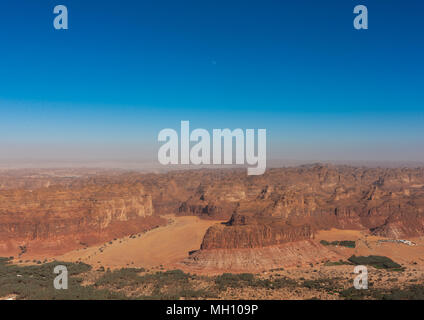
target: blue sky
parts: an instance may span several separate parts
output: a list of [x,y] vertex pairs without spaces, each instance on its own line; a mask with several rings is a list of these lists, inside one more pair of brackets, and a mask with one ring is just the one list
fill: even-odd
[[[155,158],[158,146],[157,135],[162,128],[179,128],[180,120],[190,120],[192,128],[267,128],[270,157],[309,160],[395,160],[424,161],[424,80],[424,3],[418,0],[361,1],[357,0],[239,1],[182,1],[76,0],[26,1],[1,1],[0,9],[0,159],[34,158],[119,159]],[[60,4],[67,5],[69,12],[69,31],[53,29],[53,7]],[[369,29],[358,31],[353,28],[353,7],[359,4],[367,5],[369,12]]]

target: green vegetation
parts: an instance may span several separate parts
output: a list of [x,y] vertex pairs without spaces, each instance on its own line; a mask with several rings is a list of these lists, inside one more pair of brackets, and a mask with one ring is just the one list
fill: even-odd
[[387,300],[424,300],[424,287],[420,285],[413,285],[404,289],[393,289],[383,295],[382,299]]
[[356,246],[356,245],[355,241],[344,240],[342,241],[335,241],[329,242],[325,240],[321,240],[320,242],[322,245],[329,246],[342,246],[350,248],[355,248]]
[[227,273],[223,273],[223,274],[216,277],[215,282],[219,289],[222,290],[226,289],[228,287],[234,288],[244,286],[255,286],[257,285],[256,280],[253,274],[247,273],[237,274]]
[[395,271],[402,271],[404,270],[401,265],[398,264],[389,258],[384,256],[376,256],[372,255],[368,256],[357,256],[353,255],[347,260],[356,265],[369,265],[374,267],[378,269],[389,269]]
[[[205,290],[201,289],[196,289],[194,282],[197,277],[184,272],[180,270],[161,271],[156,273],[140,275],[140,273],[145,272],[145,269],[128,268],[124,268],[111,272],[110,270],[93,285],[97,288],[106,288],[115,290],[128,292],[132,297],[140,299],[166,299],[177,300],[181,298],[213,298],[217,296]],[[151,294],[146,294],[142,289],[146,289]],[[140,288],[143,291],[139,292]]]
[[349,288],[344,290],[339,291],[340,298],[341,297],[347,300],[355,300],[374,299],[381,300],[383,297],[383,291],[381,290],[373,289],[359,290],[352,287]]
[[324,266],[333,266],[348,265],[352,265],[352,263],[348,261],[338,260],[340,261],[328,261],[324,263]]
[[381,300],[424,300],[424,286],[420,285],[414,285],[404,288],[382,289],[362,290],[358,290],[354,288],[350,288],[339,292],[340,296],[345,299],[350,300],[372,299]]
[[[81,263],[56,262],[26,266],[19,266],[10,264],[10,258],[0,258],[0,297],[11,295],[16,295],[18,299],[45,300],[84,299],[121,299],[121,295],[103,290],[95,290],[94,288],[81,286],[82,278],[74,277],[90,270],[91,266]],[[53,273],[54,267],[58,265],[63,265],[67,267],[69,277],[67,290],[58,290],[53,287],[53,280],[58,275]]]
[[225,273],[215,278],[215,283],[219,291],[220,290],[225,290],[228,288],[254,287],[258,288],[262,288],[277,289],[285,287],[294,287],[297,283],[296,281],[285,277],[280,277],[273,279],[261,279],[254,276],[253,274],[247,273],[237,274]]
[[303,281],[302,286],[303,286],[309,289],[322,290],[326,291],[331,293],[332,292],[338,289],[338,280],[342,280],[339,278],[322,278],[324,279],[308,280]]
[[[130,269],[126,268],[111,272],[107,272],[93,285],[97,288],[105,288],[115,291],[122,291],[129,292],[130,296],[142,299],[176,299],[215,298],[219,297],[219,293],[230,288],[241,288],[248,287],[274,289],[278,289],[286,287],[293,287],[297,285],[296,281],[285,277],[280,277],[272,279],[261,279],[250,273],[235,274],[227,273],[214,277],[205,277],[189,274],[179,270],[161,271],[154,273],[139,274],[143,272],[141,269]],[[198,283],[204,282],[204,288],[198,289]],[[151,292],[147,295],[145,292]]]
[[[412,279],[408,282],[398,284],[395,277],[388,278],[387,282],[399,287],[385,288],[375,288],[374,283],[369,282],[369,290],[357,290],[352,287],[352,279],[344,277],[306,279],[302,277],[295,280],[279,274],[258,274],[244,273],[238,274],[226,273],[216,276],[202,276],[186,273],[181,270],[175,270],[151,272],[142,268],[124,268],[112,271],[108,268],[101,267],[94,272],[89,265],[82,263],[71,263],[58,261],[27,266],[14,265],[10,263],[11,258],[0,258],[0,298],[15,294],[18,299],[52,300],[73,299],[172,299],[201,299],[225,297],[229,295],[237,297],[236,289],[252,288],[265,291],[289,288],[291,292],[296,292],[300,289],[311,290],[337,296],[343,299],[424,299],[424,285],[414,282],[418,279]],[[347,261],[329,262],[325,265],[364,264],[389,271],[402,269],[400,265],[386,257],[378,256],[359,257],[353,256]],[[56,290],[53,286],[53,280],[57,275],[52,272],[56,265],[66,265],[69,275],[68,290]],[[82,285],[82,279],[90,279],[90,285]],[[377,281],[382,281],[381,274]]]

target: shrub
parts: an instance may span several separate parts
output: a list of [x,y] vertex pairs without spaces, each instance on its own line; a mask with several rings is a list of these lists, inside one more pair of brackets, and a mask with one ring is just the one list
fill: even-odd
[[[82,279],[74,276],[90,270],[91,266],[81,263],[70,263],[57,261],[45,264],[40,264],[28,266],[19,266],[11,264],[9,258],[0,258],[0,297],[12,294],[17,295],[17,299],[46,300],[83,299],[112,299],[125,298],[124,296],[110,292],[106,290],[96,290],[90,286],[81,286]],[[53,268],[58,265],[65,265],[68,270],[68,290],[56,290],[53,286],[53,280],[57,275],[53,273]]]
[[325,262],[324,265],[325,266],[333,266],[348,265],[352,265],[352,263],[347,261],[340,260],[338,261],[333,261],[335,262],[329,261]]
[[321,240],[320,243],[325,246],[342,246],[350,248],[355,248],[356,246],[356,245],[355,241],[346,240],[340,241],[335,241],[329,242],[325,240]]
[[356,265],[370,265],[378,269],[394,269],[401,270],[402,266],[394,262],[394,261],[387,257],[383,256],[376,256],[372,255],[368,256],[358,256],[353,255],[347,260],[349,261]]

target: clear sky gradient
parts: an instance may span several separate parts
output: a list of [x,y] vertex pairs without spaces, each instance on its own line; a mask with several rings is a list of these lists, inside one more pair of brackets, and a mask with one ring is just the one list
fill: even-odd
[[[363,160],[424,161],[424,2],[420,0],[349,0],[245,1],[197,0],[193,1],[65,0],[0,1],[0,159],[156,159],[158,146],[157,135],[162,128],[179,128],[180,120],[189,120],[192,128],[264,128],[268,130],[269,157],[306,160]],[[367,5],[369,12],[369,29],[358,31],[353,28],[353,7],[359,4]],[[60,4],[67,5],[69,12],[69,30],[54,30],[53,25],[53,7]]]

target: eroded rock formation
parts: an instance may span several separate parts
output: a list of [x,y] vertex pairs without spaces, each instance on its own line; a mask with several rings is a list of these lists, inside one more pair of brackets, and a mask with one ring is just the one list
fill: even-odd
[[162,214],[195,215],[205,219],[226,220],[227,224],[219,224],[206,231],[201,251],[224,249],[251,249],[311,239],[317,230],[333,228],[365,230],[371,233],[392,238],[404,238],[424,235],[424,168],[373,168],[323,165],[317,164],[298,167],[270,169],[262,176],[247,176],[244,169],[175,171],[163,174],[144,174],[135,172],[98,170],[42,170],[0,171],[0,248],[8,247],[13,242],[21,245],[32,241],[49,242],[88,242],[138,232],[162,223],[158,216]]
[[221,249],[199,250],[193,253],[181,263],[184,265],[199,271],[206,270],[209,272],[213,271],[220,272],[227,272],[231,269],[231,272],[257,272],[276,268],[301,266],[307,264],[313,264],[331,260],[337,261],[343,257],[316,242],[308,240],[299,241],[277,245],[258,248],[232,249]]
[[100,184],[89,183],[83,186],[53,186],[41,188],[34,190],[4,190],[0,192],[0,250],[13,250],[19,247],[24,248],[36,243],[46,248],[62,247],[69,249],[78,245],[87,245],[102,241],[107,241],[114,237],[118,237],[147,230],[164,222],[161,218],[153,216],[152,195],[146,194],[141,184],[128,184],[124,183]]
[[231,218],[228,223],[222,224],[218,224],[209,228],[204,237],[201,247],[202,250],[215,249],[220,249],[255,248],[296,241],[314,238],[311,226],[307,224],[297,226],[289,225],[282,221],[274,218],[267,218],[244,215],[234,214]]

